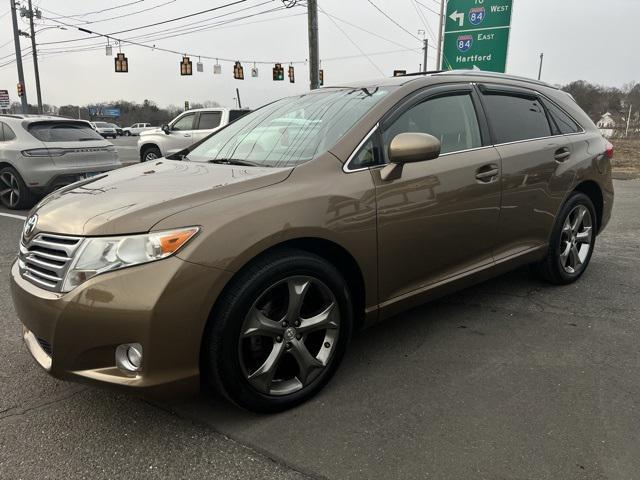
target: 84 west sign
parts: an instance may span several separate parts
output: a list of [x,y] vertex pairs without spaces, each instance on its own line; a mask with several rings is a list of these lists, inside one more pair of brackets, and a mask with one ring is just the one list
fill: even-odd
[[442,66],[444,70],[459,69],[471,69],[476,68],[487,71],[505,72],[513,0],[449,0],[447,5]]

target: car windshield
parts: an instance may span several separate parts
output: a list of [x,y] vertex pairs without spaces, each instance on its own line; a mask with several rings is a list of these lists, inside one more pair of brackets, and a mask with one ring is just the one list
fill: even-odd
[[311,159],[331,148],[364,114],[389,93],[391,88],[372,87],[359,89],[347,88],[321,90],[304,95],[286,98],[272,103],[242,117],[209,138],[189,152],[185,159],[189,161],[220,163],[237,163],[247,165],[278,167],[295,166]]

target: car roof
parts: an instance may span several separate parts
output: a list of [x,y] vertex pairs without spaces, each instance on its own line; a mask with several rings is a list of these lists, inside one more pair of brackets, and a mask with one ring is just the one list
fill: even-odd
[[89,123],[88,121],[80,119],[75,119],[54,115],[25,114],[0,114],[0,119],[10,120],[11,119],[16,120],[20,120],[22,124],[27,124],[36,122],[49,121],[61,121],[78,122],[82,122]]
[[489,72],[477,70],[450,70],[446,71],[441,71],[409,73],[393,77],[363,81],[359,81],[342,85],[323,87],[323,89],[336,88],[362,88],[376,86],[401,86],[417,82],[433,84],[437,84],[440,79],[443,83],[449,81],[454,77],[460,77],[460,79],[467,79],[473,81],[486,81],[499,80],[523,83],[528,83],[549,88],[557,89],[557,87],[544,82],[524,77],[493,72]]

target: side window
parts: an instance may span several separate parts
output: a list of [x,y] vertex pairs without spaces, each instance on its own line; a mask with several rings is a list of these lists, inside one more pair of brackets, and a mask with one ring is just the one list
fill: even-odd
[[200,114],[198,130],[214,129],[220,125],[221,121],[222,113],[220,112],[203,112]]
[[195,116],[194,114],[187,114],[178,119],[173,125],[171,129],[178,131],[193,130],[193,124]]
[[544,101],[544,104],[548,111],[552,121],[557,129],[557,133],[562,134],[569,134],[581,132],[582,128],[566,113],[553,103],[549,101]]
[[13,130],[5,123],[4,122],[3,127],[4,141],[8,141],[16,139],[16,136]]
[[374,135],[363,145],[355,156],[351,160],[348,166],[349,170],[354,170],[362,168],[367,168],[378,164],[379,162],[378,149],[373,141]]
[[1,142],[5,141],[4,132],[4,123],[0,122],[0,142]]
[[550,136],[552,132],[545,111],[539,100],[532,98],[503,94],[485,94],[483,98],[487,112],[488,119],[491,125],[498,144],[545,137]]
[[402,114],[382,135],[386,153],[391,140],[398,134],[408,132],[418,132],[431,134],[441,141],[441,153],[448,153],[475,148],[482,146],[480,130],[473,102],[470,94],[466,93],[439,97],[427,100],[411,108]]

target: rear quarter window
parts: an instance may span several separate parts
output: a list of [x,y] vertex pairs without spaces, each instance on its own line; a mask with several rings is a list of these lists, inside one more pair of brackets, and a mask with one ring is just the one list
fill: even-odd
[[45,142],[68,142],[83,141],[102,140],[102,137],[89,126],[81,123],[59,122],[49,122],[45,123],[38,123],[29,125],[28,129],[29,133],[39,140]]
[[543,106],[538,99],[528,97],[503,94],[485,94],[482,99],[487,112],[487,116],[495,136],[496,143],[506,143],[552,136],[552,131]]
[[553,125],[559,134],[567,134],[578,133],[582,131],[582,128],[566,113],[560,108],[550,101],[544,101],[545,106],[547,109],[551,118]]

